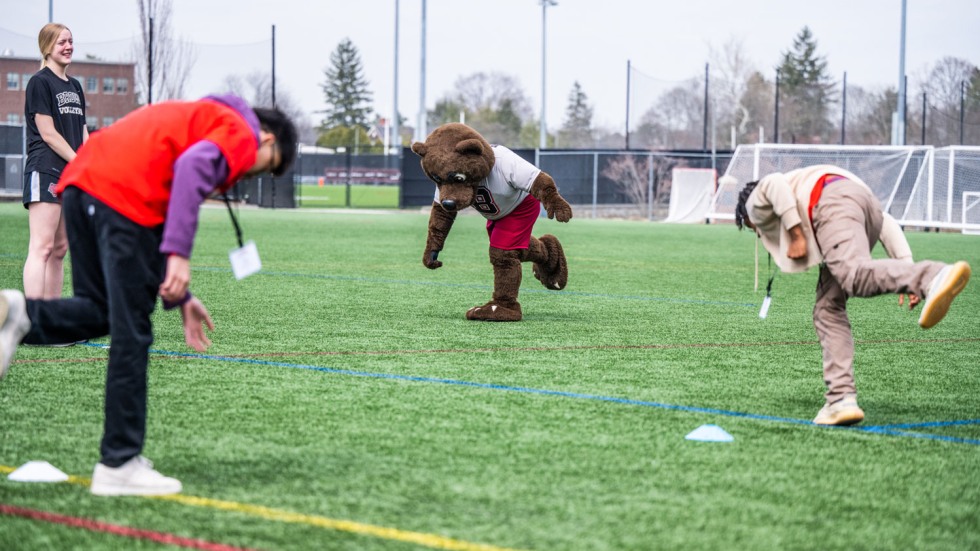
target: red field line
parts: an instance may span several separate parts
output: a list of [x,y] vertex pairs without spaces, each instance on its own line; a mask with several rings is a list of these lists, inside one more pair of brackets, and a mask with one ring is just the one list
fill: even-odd
[[23,508],[5,504],[0,504],[0,514],[25,518],[89,530],[95,532],[101,532],[129,538],[148,540],[163,544],[207,551],[253,551],[248,548],[239,547],[196,539],[182,537],[167,533],[134,528],[78,517],[62,515],[39,510]]

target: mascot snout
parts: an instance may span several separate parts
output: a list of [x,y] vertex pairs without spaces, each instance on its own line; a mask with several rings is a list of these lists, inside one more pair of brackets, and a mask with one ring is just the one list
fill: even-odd
[[446,210],[454,213],[457,209],[457,205],[455,201],[451,199],[441,200],[441,206]]

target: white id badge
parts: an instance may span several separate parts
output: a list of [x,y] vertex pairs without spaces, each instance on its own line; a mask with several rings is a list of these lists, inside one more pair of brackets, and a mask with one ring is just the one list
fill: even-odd
[[233,271],[237,280],[243,279],[260,271],[262,267],[260,258],[254,241],[250,240],[245,243],[243,247],[234,249],[230,251],[229,256]]
[[767,295],[764,299],[759,314],[759,319],[766,319],[767,315],[771,302],[771,296]]

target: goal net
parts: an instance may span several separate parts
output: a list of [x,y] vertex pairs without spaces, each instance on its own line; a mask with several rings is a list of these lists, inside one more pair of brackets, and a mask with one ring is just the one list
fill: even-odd
[[929,156],[933,149],[929,146],[842,146],[820,145],[753,144],[738,146],[714,196],[708,218],[720,220],[734,220],[734,211],[739,192],[745,183],[757,180],[770,173],[783,172],[819,164],[828,164],[841,167],[859,176],[873,191],[886,211],[900,221],[910,202],[916,182],[926,167]]
[[715,190],[716,176],[716,171],[712,169],[672,168],[668,216],[664,221],[672,223],[703,223],[707,220]]
[[980,147],[951,146],[931,151],[926,164],[926,170],[921,171],[913,185],[904,209],[896,218],[904,224],[926,227],[959,229],[965,233],[980,233],[980,207],[977,202],[980,191]]

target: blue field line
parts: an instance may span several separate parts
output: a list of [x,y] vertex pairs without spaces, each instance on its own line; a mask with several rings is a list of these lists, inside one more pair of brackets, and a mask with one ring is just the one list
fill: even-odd
[[[980,439],[972,439],[925,433],[914,432],[884,428],[882,427],[868,426],[870,427],[858,427],[858,430],[873,434],[882,434],[886,435],[936,440],[958,443],[962,443],[980,446]],[[951,422],[948,424],[957,424],[957,422]],[[939,426],[947,426],[942,424],[936,424]]]
[[[277,272],[262,270],[257,275],[298,278],[361,282],[384,284],[430,286],[473,289],[492,291],[492,286],[483,284],[477,284],[455,283],[377,278],[362,276],[348,276],[284,272]],[[654,297],[638,295],[624,295],[570,291],[559,291],[536,288],[522,288],[520,293],[540,293],[555,296],[566,296],[616,299],[688,304],[696,304],[716,306],[732,306],[752,308],[758,307],[757,303],[749,303],[729,301],[718,301],[661,297]],[[224,272],[231,273],[231,269],[212,267],[197,267],[194,271]]]
[[980,419],[969,419],[965,420],[945,421],[918,423],[883,425],[868,428],[887,430],[897,430],[915,428],[934,428],[950,426],[956,426],[980,424]]
[[[213,355],[156,350],[151,350],[151,353],[165,356],[212,360],[245,364],[308,370],[326,373],[371,378],[478,388],[490,390],[604,402],[635,406],[713,415],[815,427],[823,429],[844,430],[874,434],[960,443],[980,446],[980,440],[905,431],[886,426],[846,427],[816,425],[810,421],[798,419],[711,408],[688,406],[608,396],[527,387],[523,387],[440,378],[369,372],[302,364]],[[953,421],[949,424],[967,424],[968,422]],[[925,423],[911,426],[927,426],[932,424]]]

